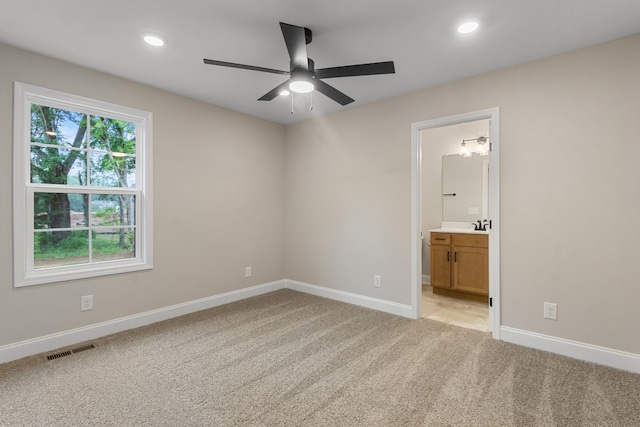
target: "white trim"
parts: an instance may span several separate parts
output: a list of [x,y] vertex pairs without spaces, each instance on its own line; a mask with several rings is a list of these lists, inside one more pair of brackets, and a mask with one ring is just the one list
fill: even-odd
[[397,303],[375,298],[310,284],[293,280],[285,279],[286,287],[290,289],[322,297],[355,305],[368,308],[387,313],[409,318],[413,318],[412,313],[412,308],[410,305]]
[[640,355],[608,348],[561,338],[536,333],[509,327],[501,327],[501,339],[507,342],[527,347],[550,352],[576,359],[595,363],[640,374]]
[[427,275],[423,274],[422,277],[422,284],[425,284],[430,285],[430,275]]
[[421,161],[422,157],[421,153],[420,132],[421,128],[419,123],[411,123],[411,150],[410,171],[411,177],[410,192],[411,196],[410,215],[410,265],[411,309],[411,318],[418,319],[422,316],[421,308],[422,292],[422,267],[423,239],[421,217]]
[[11,344],[0,347],[0,363],[3,363],[29,356],[57,349],[85,341],[136,328],[191,313],[256,296],[281,289],[286,286],[284,280],[272,282],[222,294],[203,298],[162,308],[99,323],[48,335]]
[[492,299],[493,305],[490,309],[490,322],[492,334],[495,339],[500,339],[500,260],[499,183],[499,107],[412,123],[411,126],[411,263],[411,295],[412,317],[418,319],[421,315],[422,271],[420,235],[421,229],[421,194],[420,190],[421,172],[421,154],[420,131],[428,129],[452,125],[479,120],[489,120],[490,135],[489,140],[491,144],[489,178],[489,218],[492,222],[492,228],[489,234],[489,294]]

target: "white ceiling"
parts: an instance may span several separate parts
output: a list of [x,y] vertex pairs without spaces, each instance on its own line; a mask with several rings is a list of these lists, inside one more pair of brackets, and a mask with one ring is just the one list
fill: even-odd
[[[163,0],[3,0],[0,6],[0,42],[50,56],[275,122],[286,124],[388,98],[402,94],[640,32],[640,0],[401,0],[387,1],[365,0]],[[313,110],[309,111],[309,95],[296,95],[292,116],[290,97],[280,97],[268,102],[256,100],[285,80],[286,76],[202,64],[203,57],[289,71],[289,59],[279,25],[281,21],[313,30],[313,41],[306,49],[318,68],[394,60],[397,74],[326,79],[328,83],[357,100],[344,108],[320,94],[313,94]],[[142,41],[141,32],[157,32],[169,40],[164,48],[153,48]],[[461,22],[471,18],[479,20],[480,29],[471,35],[459,35],[455,30]]]

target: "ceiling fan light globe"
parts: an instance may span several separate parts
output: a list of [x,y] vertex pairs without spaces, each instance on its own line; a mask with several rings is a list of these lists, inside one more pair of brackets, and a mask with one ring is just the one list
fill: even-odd
[[311,82],[304,80],[294,80],[289,83],[289,88],[292,92],[301,93],[309,93],[313,91],[314,90],[314,86]]

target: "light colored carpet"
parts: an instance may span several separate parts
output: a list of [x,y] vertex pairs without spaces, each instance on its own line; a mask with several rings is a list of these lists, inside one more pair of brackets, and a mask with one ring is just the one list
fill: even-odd
[[494,340],[488,334],[423,319],[414,321],[289,290],[283,290],[92,341],[96,348],[49,361],[42,355],[0,365],[0,426],[415,426],[640,426],[640,376]]

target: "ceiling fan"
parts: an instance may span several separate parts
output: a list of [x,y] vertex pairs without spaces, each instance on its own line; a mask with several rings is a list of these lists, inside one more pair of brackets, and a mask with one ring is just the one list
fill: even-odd
[[288,80],[279,85],[257,100],[262,101],[269,101],[287,90],[298,93],[308,93],[316,90],[333,100],[344,106],[355,100],[330,85],[320,80],[328,78],[345,77],[395,73],[394,62],[390,61],[315,69],[313,60],[307,56],[306,44],[312,42],[312,33],[310,29],[279,22],[290,58],[290,70],[287,71],[208,59],[204,59],[205,64],[244,69],[290,76]]

